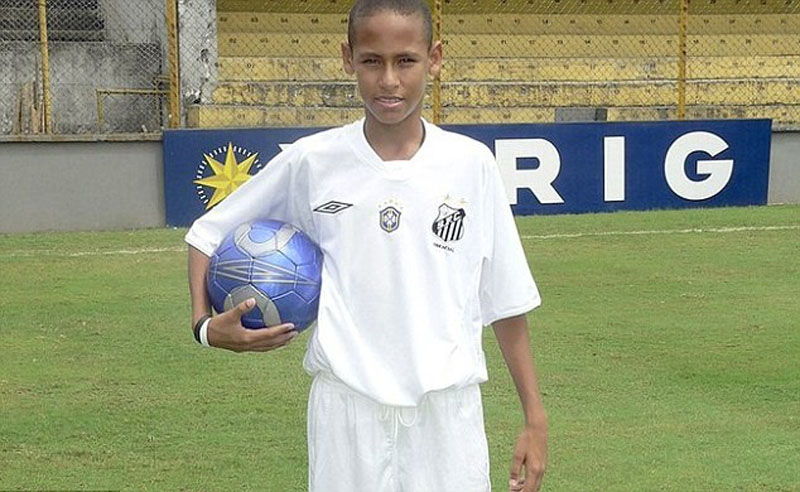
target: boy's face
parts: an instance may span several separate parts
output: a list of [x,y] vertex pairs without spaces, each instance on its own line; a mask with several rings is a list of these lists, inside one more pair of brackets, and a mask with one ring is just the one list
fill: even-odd
[[428,76],[434,76],[440,71],[442,60],[442,48],[438,41],[431,47],[425,37],[423,21],[420,15],[404,15],[388,10],[382,10],[371,16],[358,19],[352,47],[345,43],[341,44],[346,73],[356,75],[360,94],[366,107],[368,120],[372,119],[383,125],[395,125],[420,116]]

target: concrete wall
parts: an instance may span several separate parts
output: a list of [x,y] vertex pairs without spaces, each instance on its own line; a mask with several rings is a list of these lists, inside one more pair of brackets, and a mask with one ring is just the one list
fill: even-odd
[[217,63],[218,55],[217,39],[216,0],[184,0],[178,3],[181,94],[182,111],[185,118],[187,106],[194,104],[210,102],[218,81]]
[[0,233],[54,230],[95,230],[160,227],[165,225],[162,145],[160,141],[144,142],[60,142],[56,143],[34,142],[0,143]]
[[[85,41],[51,41],[49,49],[53,119],[56,133],[66,134],[155,132],[166,121],[165,96],[159,102],[154,96],[130,94],[103,96],[105,124],[99,129],[95,89],[153,89],[155,77],[168,74],[165,5],[164,0],[149,0],[134,2],[127,0],[103,0],[99,2],[102,24],[94,31],[87,31]],[[183,117],[189,105],[209,102],[217,85],[217,37],[216,0],[181,0],[178,4],[181,95]],[[38,13],[33,2],[28,10],[12,22],[25,23],[36,36],[14,42],[0,41],[0,65],[6,68],[0,72],[0,135],[38,133],[30,130],[29,104],[23,111],[24,125],[16,130],[14,123],[18,118],[18,107],[24,87],[30,84],[36,95],[31,98],[41,106],[42,82],[41,54],[38,38]],[[86,11],[93,15],[93,10],[87,6]]]
[[769,183],[768,202],[772,204],[783,203],[800,203],[800,132],[782,132],[772,134],[771,159],[771,169]]
[[[143,126],[150,131],[158,130],[161,126],[161,117],[154,102],[154,96],[141,96],[127,95],[105,96],[105,124],[102,129],[98,128],[96,89],[145,88],[153,89],[153,77],[161,72],[162,61],[159,46],[154,44],[66,43],[54,44],[50,50],[51,73],[58,74],[51,81],[52,110],[55,132],[64,134],[101,133],[112,129],[117,132],[141,132]],[[0,44],[0,64],[8,68],[0,77],[0,134],[11,134],[22,85],[26,83],[36,84],[36,94],[41,98],[41,84],[38,70],[38,45],[31,43]],[[28,134],[23,125],[21,133]]]
[[[162,145],[160,141],[136,142],[0,142],[0,233],[8,233],[53,230],[92,230],[163,227],[165,223],[164,186]],[[800,203],[800,132],[773,133],[770,181],[768,203]]]
[[101,0],[100,5],[103,11],[103,17],[105,21],[106,40],[117,43],[154,44],[166,47],[165,8],[163,0],[149,0],[134,2],[127,0]]
[[[166,74],[166,36],[163,0],[149,0],[145,2],[131,2],[127,0],[104,0],[100,3],[103,23],[99,29],[86,31],[87,41],[58,40],[58,31],[53,31],[56,38],[49,43],[50,87],[54,132],[64,134],[158,131],[162,125],[163,114],[162,103],[155,96],[131,94],[103,96],[105,119],[104,128],[98,128],[97,89],[153,89],[157,76]],[[31,85],[35,93],[30,103],[22,108],[23,118],[29,114],[31,106],[41,107],[43,90],[41,53],[38,38],[24,41],[0,42],[0,65],[5,68],[0,73],[0,135],[14,133],[22,93],[27,85]],[[11,20],[18,23],[38,13],[35,9],[27,9],[25,18]],[[27,128],[28,122],[15,131],[20,134],[38,133]],[[69,22],[69,18],[57,17],[57,9],[49,13],[63,24]],[[77,29],[82,10],[77,7],[74,21]],[[38,19],[32,23],[38,36]]]

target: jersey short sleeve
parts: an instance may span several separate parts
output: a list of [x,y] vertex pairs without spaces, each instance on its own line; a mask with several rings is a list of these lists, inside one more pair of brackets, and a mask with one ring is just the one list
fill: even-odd
[[261,219],[270,219],[283,221],[294,225],[313,237],[312,225],[307,196],[307,181],[299,164],[300,152],[295,143],[277,155],[259,172],[242,185],[228,197],[195,221],[185,237],[185,241],[208,256],[210,256],[228,233],[243,223]]
[[489,325],[498,320],[526,313],[541,304],[540,294],[530,271],[516,226],[496,164],[492,158],[486,178],[486,196],[484,213],[485,235],[484,254],[479,289],[481,316],[484,325]]

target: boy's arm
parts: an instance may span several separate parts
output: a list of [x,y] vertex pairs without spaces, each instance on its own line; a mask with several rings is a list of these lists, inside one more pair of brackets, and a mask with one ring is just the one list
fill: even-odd
[[546,414],[540,397],[532,353],[530,347],[527,319],[525,314],[499,320],[492,324],[502,353],[516,387],[522,406],[525,422],[524,430],[518,436],[511,465],[509,491],[538,491],[543,477],[547,458],[547,438],[548,430]]
[[[211,318],[208,327],[208,339],[209,345],[238,352],[247,351],[264,351],[274,349],[288,344],[298,333],[290,323],[283,324],[261,329],[246,329],[241,324],[241,316],[254,307],[255,303],[254,299],[249,299],[229,310]],[[210,260],[204,253],[190,245],[188,255],[188,271],[193,327],[201,317],[211,313],[211,307],[205,284],[205,279]]]
[[188,271],[192,313],[192,327],[203,316],[211,313],[211,304],[207,292],[205,282],[205,278],[210,262],[210,258],[194,247],[189,244],[188,251]]

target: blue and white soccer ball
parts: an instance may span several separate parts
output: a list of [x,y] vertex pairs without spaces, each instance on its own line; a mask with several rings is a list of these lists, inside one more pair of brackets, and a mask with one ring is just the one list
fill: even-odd
[[263,220],[241,225],[225,238],[211,257],[207,277],[207,288],[214,310],[219,313],[225,311],[250,298],[255,298],[256,306],[241,319],[245,327],[254,329],[289,322],[293,323],[297,331],[302,331],[314,322],[317,316],[321,282],[322,253],[306,234],[289,224],[274,220]]

